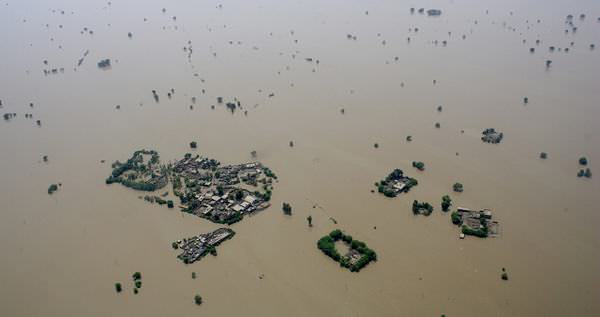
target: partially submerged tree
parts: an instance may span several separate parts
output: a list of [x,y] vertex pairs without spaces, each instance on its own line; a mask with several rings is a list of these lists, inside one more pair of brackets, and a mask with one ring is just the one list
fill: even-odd
[[282,211],[283,209],[284,214],[289,215],[293,214],[292,213],[292,208],[290,204],[285,202],[284,202],[282,206]]
[[447,195],[444,195],[442,198],[441,206],[443,211],[448,211],[452,203],[452,202],[451,198]]
[[463,184],[456,182],[453,186],[453,190],[456,192],[463,192],[464,188],[463,189]]
[[58,190],[58,185],[56,184],[51,184],[48,189],[48,194],[51,195],[56,191]]

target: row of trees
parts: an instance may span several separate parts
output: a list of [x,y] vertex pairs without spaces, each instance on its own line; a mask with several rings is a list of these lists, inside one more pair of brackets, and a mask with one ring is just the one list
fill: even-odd
[[282,206],[283,213],[287,215],[291,215],[292,213],[292,208],[290,204],[285,202],[284,202]]
[[[370,249],[364,242],[358,240],[354,240],[352,236],[344,234],[341,230],[337,229],[331,232],[330,234],[323,237],[317,242],[317,247],[324,253],[335,261],[340,263],[340,266],[347,268],[354,273],[359,271],[372,261],[377,261],[377,256],[374,250]],[[361,254],[361,258],[352,264],[348,257],[340,255],[335,246],[335,242],[341,240],[348,244],[351,249]]]
[[442,198],[441,206],[443,211],[448,211],[452,203],[452,202],[451,198],[447,195],[444,195]]
[[433,212],[434,208],[432,205],[427,202],[420,202],[414,199],[412,207],[412,210],[415,215],[420,214],[422,214],[428,216]]

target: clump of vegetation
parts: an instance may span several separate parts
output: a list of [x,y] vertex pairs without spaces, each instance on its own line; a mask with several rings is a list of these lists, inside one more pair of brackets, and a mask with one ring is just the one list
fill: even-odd
[[413,161],[412,164],[412,166],[416,168],[421,171],[424,171],[425,167],[425,164],[422,162],[420,161],[416,162],[418,161]]
[[195,149],[197,148],[197,143],[196,141],[192,141],[191,143],[190,141],[190,148]]
[[432,213],[434,209],[432,205],[427,202],[419,202],[415,199],[413,202],[412,208],[413,214],[417,215],[418,214],[422,214],[426,216],[428,216]]
[[378,143],[374,143],[374,148],[379,148],[379,144]]
[[488,143],[497,144],[501,142],[503,138],[503,133],[495,130],[494,128],[488,128],[484,130],[483,129],[481,140],[484,142]]
[[141,279],[142,277],[140,272],[134,272],[136,273],[132,274],[132,279],[134,283],[134,288],[133,290],[134,294],[138,294],[140,287],[141,289],[142,283]]
[[578,177],[582,177],[591,178],[592,174],[590,168],[586,168],[585,170],[583,169],[579,170],[578,174],[577,175]]
[[265,176],[275,179],[277,179],[277,177],[275,173],[270,169],[268,167],[264,167],[263,170],[263,171],[265,174]]
[[210,247],[209,245],[208,252],[213,256],[217,256],[217,251],[215,247],[216,246],[211,245]]
[[543,159],[547,159],[547,155],[548,156],[546,152],[541,152],[540,154],[540,158]]
[[117,293],[120,293],[122,291],[122,287],[121,283],[117,283],[119,282],[115,283],[115,289]]
[[409,142],[413,141],[412,140],[412,136],[410,135],[409,135],[406,137],[406,141]]
[[452,203],[452,202],[451,198],[447,195],[444,195],[442,198],[441,207],[444,212],[448,211]]
[[284,202],[282,206],[282,211],[283,209],[284,214],[289,215],[293,214],[292,213],[292,208],[290,204],[285,202]]
[[56,191],[58,190],[58,185],[56,184],[51,184],[48,189],[48,194],[51,195]]
[[440,126],[440,123],[438,122],[436,123],[435,124],[435,128],[438,128],[439,130]]
[[[162,188],[167,185],[168,181],[167,172],[167,167],[159,165],[159,156],[156,151],[146,150],[135,151],[133,156],[124,163],[117,161],[112,165],[113,169],[112,173],[106,180],[106,184],[119,183],[125,186],[136,190],[147,191],[153,191]],[[144,163],[144,155],[150,156],[150,159]]]
[[196,279],[196,272],[192,272],[191,277],[193,278],[191,279]]
[[194,296],[194,301],[196,305],[201,305],[203,302],[203,300],[201,296],[197,294],[197,295]]
[[462,184],[458,182],[454,184],[453,185],[453,190],[456,192],[462,192],[464,191],[463,184]]
[[465,225],[462,225],[461,229],[462,233],[466,235],[470,235],[482,238],[486,238],[488,235],[488,228],[482,224],[482,227],[478,229],[474,229],[469,227]]
[[460,225],[462,222],[462,218],[460,214],[457,212],[455,211],[451,213],[451,219],[452,223],[456,225]]
[[578,161],[580,165],[585,166],[588,164],[588,161],[586,157],[582,157],[578,159],[580,160]]
[[394,169],[386,178],[375,184],[379,192],[390,198],[396,197],[399,193],[406,192],[410,191],[411,188],[418,185],[418,181],[416,179],[408,177],[404,175],[402,169]]
[[174,241],[173,243],[172,241],[172,248],[176,250],[177,249],[179,248],[178,243]]
[[[337,229],[331,232],[330,234],[325,236],[318,240],[317,247],[325,254],[340,264],[340,266],[344,267],[353,272],[357,272],[359,271],[372,261],[377,261],[377,254],[363,242],[358,240],[354,240],[352,236],[344,234],[341,230]],[[350,250],[348,254],[343,256],[339,254],[335,246],[335,242],[340,240],[349,245],[350,246]]]

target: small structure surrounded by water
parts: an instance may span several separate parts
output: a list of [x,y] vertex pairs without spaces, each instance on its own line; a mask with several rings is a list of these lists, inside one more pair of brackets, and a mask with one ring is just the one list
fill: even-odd
[[386,178],[375,184],[378,188],[378,192],[388,197],[395,197],[399,194],[404,192],[408,192],[414,186],[418,185],[418,181],[415,179],[404,175],[402,169],[394,169]]
[[486,128],[482,133],[482,135],[481,140],[486,143],[488,143],[497,144],[501,142],[503,138],[503,133],[495,130],[494,128]]
[[442,11],[438,9],[431,9],[427,10],[427,15],[430,16],[440,16],[442,13]]
[[469,209],[468,208],[458,207],[456,211],[451,213],[451,219],[454,224],[461,227],[461,233],[465,235],[470,235],[482,238],[491,237],[495,237],[499,235],[499,222],[492,220],[492,211],[488,209],[483,209],[478,211]]
[[110,59],[104,59],[97,63],[98,67],[98,68],[103,69],[107,69],[111,67],[111,63]]
[[207,233],[177,241],[172,243],[172,247],[175,249],[181,249],[183,252],[177,257],[186,264],[190,264],[199,260],[209,252],[214,255],[216,255],[216,247],[224,241],[234,236],[235,232],[228,228],[219,228],[214,231]]

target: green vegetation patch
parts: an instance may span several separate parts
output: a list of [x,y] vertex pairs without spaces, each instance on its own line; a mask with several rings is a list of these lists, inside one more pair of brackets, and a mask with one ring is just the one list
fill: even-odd
[[425,164],[423,162],[419,161],[413,161],[412,164],[412,166],[421,171],[424,171],[425,169]]
[[420,202],[414,199],[412,207],[413,214],[417,215],[420,214],[428,216],[432,213],[434,209],[432,205],[427,202]]
[[119,183],[125,186],[136,190],[147,191],[154,191],[164,187],[168,184],[167,169],[164,165],[160,165],[159,156],[156,151],[148,150],[139,150],[134,152],[133,156],[124,163],[117,161],[112,164],[113,170],[111,174],[106,180],[106,184]]
[[58,190],[58,185],[56,184],[51,184],[48,189],[48,194],[51,195],[56,191]]
[[[352,236],[344,234],[341,230],[337,229],[318,240],[317,247],[325,254],[337,262],[343,267],[348,269],[352,272],[358,272],[372,261],[376,261],[377,257],[376,252],[368,247],[364,242],[353,239]],[[335,247],[335,243],[341,240],[350,247],[350,251],[346,255],[341,255]]]
[[416,179],[405,176],[401,169],[394,169],[386,178],[376,183],[375,184],[379,193],[383,194],[384,196],[392,198],[396,196],[401,193],[410,191],[411,188],[418,185],[418,181]]

